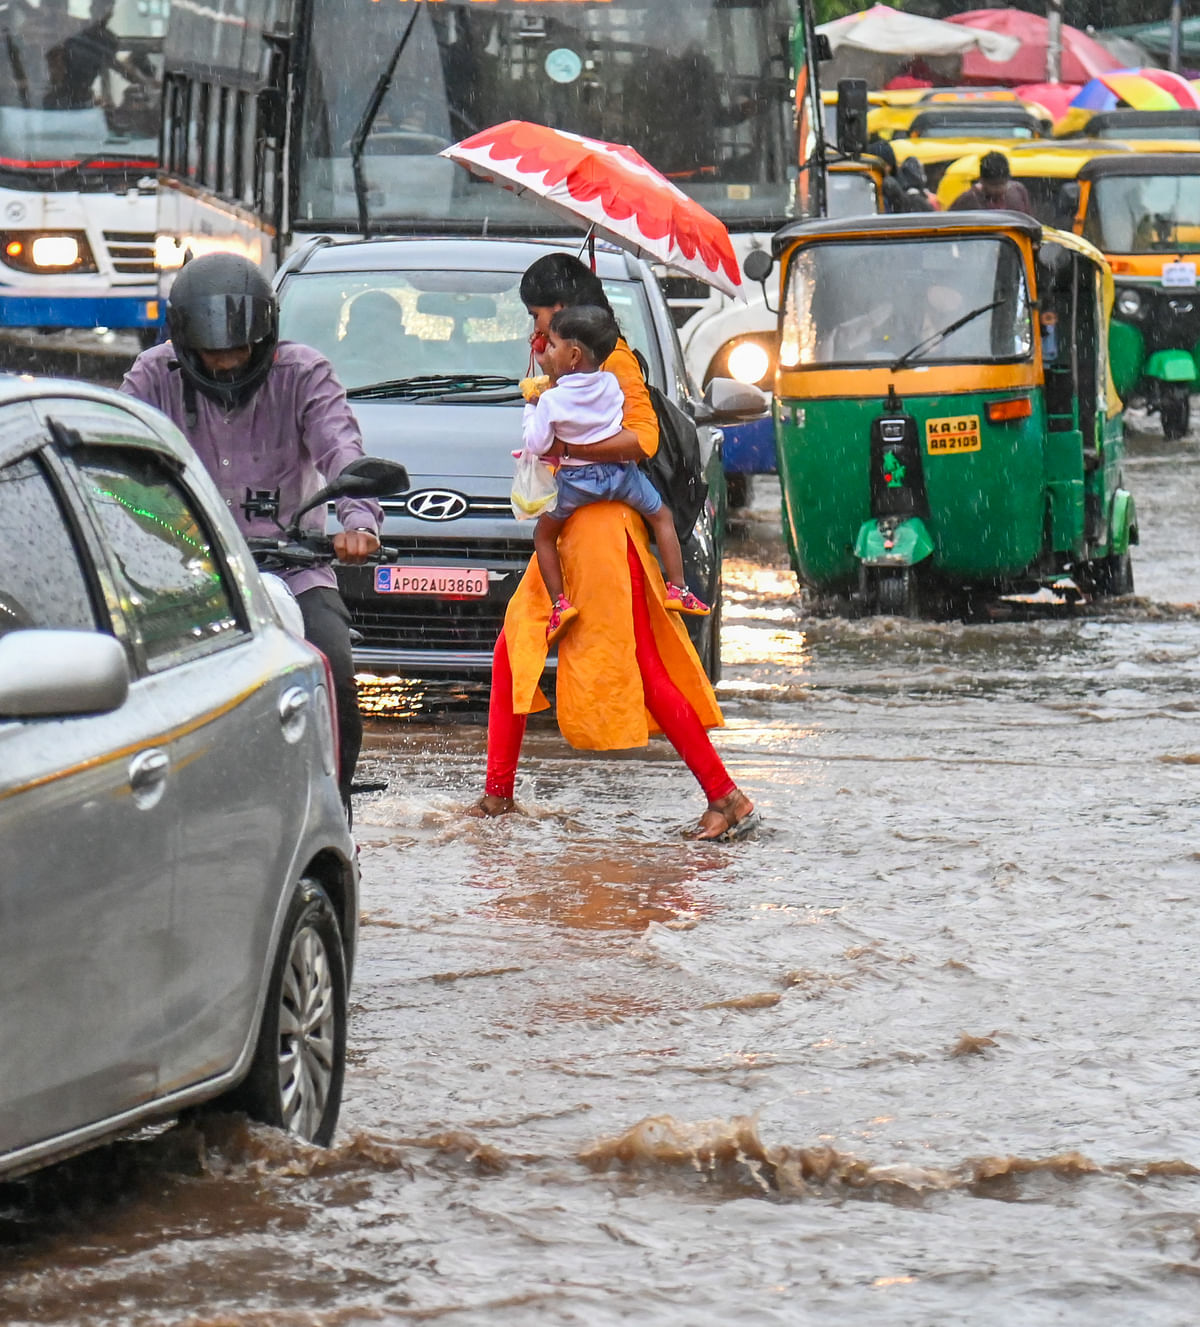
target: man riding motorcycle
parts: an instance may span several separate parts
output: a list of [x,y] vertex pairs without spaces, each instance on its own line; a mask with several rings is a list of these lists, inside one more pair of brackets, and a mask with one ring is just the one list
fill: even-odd
[[[187,262],[175,280],[166,306],[170,341],[141,353],[125,376],[120,389],[165,413],[186,435],[245,535],[273,535],[322,485],[364,454],[359,428],[329,361],[313,348],[278,338],[278,305],[273,289],[256,266],[238,254],[213,253]],[[335,573],[329,565],[282,572],[303,614],[306,638],[326,655],[333,675],[340,731],[340,787],[346,808],[362,736],[352,656],[349,614],[337,590]],[[376,502],[344,498],[336,504],[343,530],[332,537],[335,554],[342,562],[361,562],[380,548],[381,509]],[[324,530],[324,510],[306,516],[304,524],[313,534]]]

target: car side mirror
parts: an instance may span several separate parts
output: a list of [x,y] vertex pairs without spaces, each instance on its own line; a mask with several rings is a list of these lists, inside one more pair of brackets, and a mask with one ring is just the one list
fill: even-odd
[[60,717],[111,712],[121,707],[128,694],[130,680],[128,660],[123,646],[113,636],[91,631],[18,629],[0,636],[0,715],[9,718]]
[[756,386],[728,378],[713,378],[705,389],[702,406],[707,408],[702,422],[718,424],[744,422],[760,418],[770,410],[770,397]]
[[836,133],[836,141],[839,152],[850,158],[858,158],[867,146],[868,86],[865,79],[843,79],[838,82]]

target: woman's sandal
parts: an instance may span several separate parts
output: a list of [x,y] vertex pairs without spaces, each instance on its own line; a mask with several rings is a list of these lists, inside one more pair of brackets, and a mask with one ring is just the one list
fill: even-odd
[[735,841],[753,830],[761,822],[761,817],[745,794],[735,789],[734,793],[710,803],[701,816],[699,829],[689,837],[698,841]]
[[480,819],[493,818],[515,812],[516,806],[514,799],[489,794],[485,794],[465,810],[465,814],[471,817]]

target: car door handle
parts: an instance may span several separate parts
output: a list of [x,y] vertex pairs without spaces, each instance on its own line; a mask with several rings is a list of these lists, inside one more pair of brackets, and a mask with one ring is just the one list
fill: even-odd
[[149,809],[159,801],[165,788],[170,765],[169,757],[163,750],[154,748],[141,752],[131,761],[129,768],[129,781],[135,804],[141,809]]

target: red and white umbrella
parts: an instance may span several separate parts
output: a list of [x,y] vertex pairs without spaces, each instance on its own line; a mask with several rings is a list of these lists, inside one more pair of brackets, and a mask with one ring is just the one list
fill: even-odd
[[466,167],[478,177],[520,195],[528,193],[573,224],[581,224],[636,255],[649,258],[696,277],[731,296],[744,298],[739,267],[726,226],[674,185],[630,147],[588,138],[528,122],[512,120],[482,131],[443,150],[440,154]]

